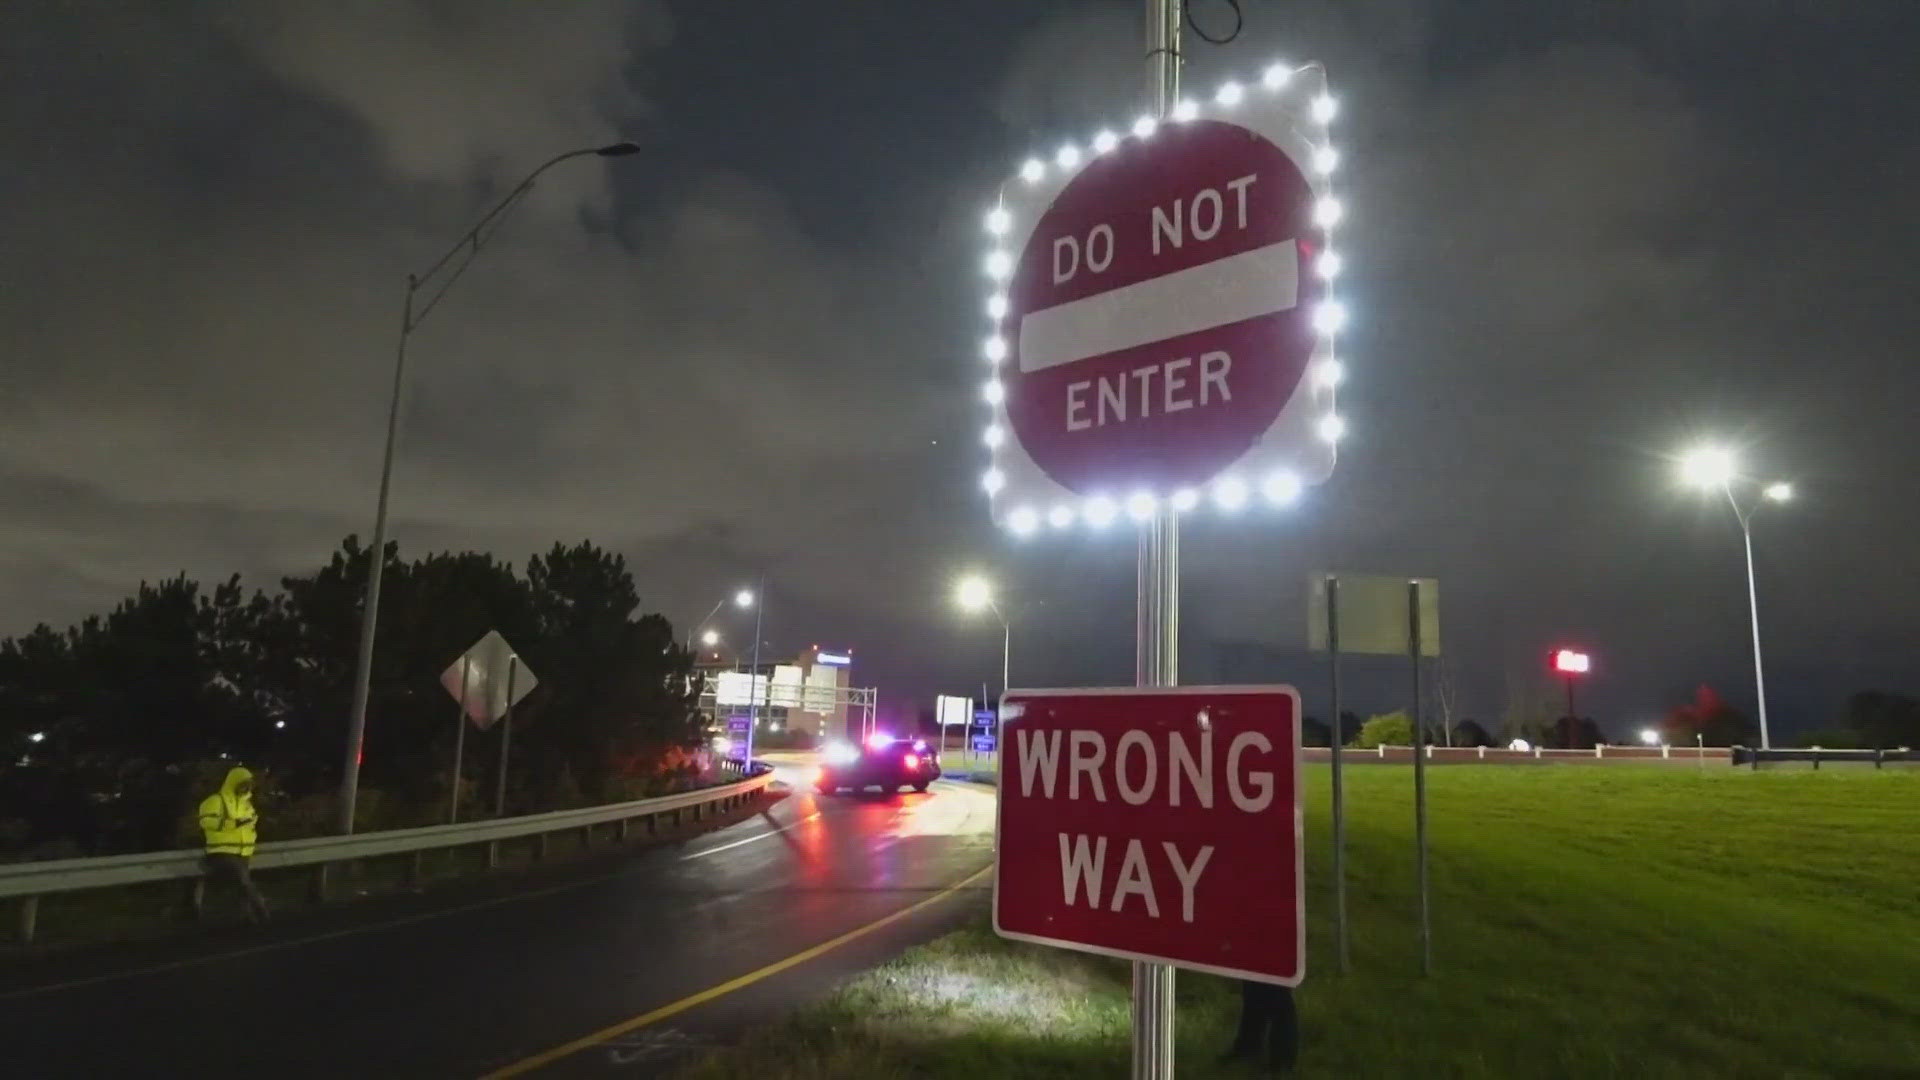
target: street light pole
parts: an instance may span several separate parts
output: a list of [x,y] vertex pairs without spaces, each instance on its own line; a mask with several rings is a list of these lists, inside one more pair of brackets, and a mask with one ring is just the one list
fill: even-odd
[[1758,624],[1757,591],[1751,532],[1751,511],[1742,512],[1729,486],[1724,490],[1742,528],[1749,600],[1753,658],[1755,672],[1758,720],[1763,751],[1771,748],[1764,683],[1760,635]]
[[750,699],[749,720],[742,762],[743,773],[751,771],[753,741],[757,724],[759,703],[762,696],[760,677],[760,658],[764,613],[766,605],[765,574],[761,574],[756,592],[755,601],[756,620],[755,625],[752,670],[750,674]]
[[[350,716],[338,810],[338,832],[352,833],[384,565],[390,489],[409,338],[471,263],[511,209],[531,190],[537,178],[554,165],[580,156],[621,157],[638,153],[639,146],[625,142],[561,153],[536,168],[465,233],[424,274],[408,276],[391,390],[376,512],[351,701]],[[416,312],[414,303],[423,285],[435,279],[456,257],[460,257],[439,287]]]
[[1735,480],[1739,478],[1736,456],[1727,448],[1708,445],[1694,448],[1680,458],[1680,472],[1684,480],[1708,492],[1717,489],[1724,494],[1742,530],[1747,576],[1750,622],[1761,750],[1769,750],[1771,746],[1765,694],[1760,635],[1758,623],[1757,588],[1751,531],[1751,522],[1761,500],[1782,503],[1793,498],[1793,485],[1783,481],[1770,482],[1760,489],[1760,498],[1750,507],[1743,508],[1733,490]]

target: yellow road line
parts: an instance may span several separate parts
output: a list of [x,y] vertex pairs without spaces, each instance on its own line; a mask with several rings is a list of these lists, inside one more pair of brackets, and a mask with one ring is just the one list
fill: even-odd
[[751,972],[486,1074],[481,1080],[503,1080],[533,1071],[585,1049],[676,1015],[797,966],[912,915],[944,900],[987,875],[992,867],[985,867],[942,891],[872,922]]

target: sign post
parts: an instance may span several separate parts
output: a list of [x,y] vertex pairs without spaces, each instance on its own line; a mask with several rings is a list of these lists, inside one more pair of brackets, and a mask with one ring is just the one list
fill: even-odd
[[[459,785],[463,758],[465,721],[469,720],[480,730],[486,730],[504,717],[510,717],[511,708],[539,684],[537,677],[522,665],[511,645],[496,631],[489,631],[442,672],[440,680],[444,688],[459,702],[462,721],[457,730],[452,770],[449,822],[457,821]],[[505,738],[503,734],[501,796],[504,800],[504,768]]]
[[[1180,96],[1181,3],[1147,0],[1145,51],[1147,109],[1122,132],[1108,130],[1024,162],[984,221],[994,240],[983,266],[993,286],[985,307],[993,328],[982,348],[991,372],[980,393],[993,415],[982,437],[993,458],[981,481],[998,521],[1021,537],[1083,525],[1099,532],[1124,517],[1137,528],[1136,685],[1143,690],[1177,685],[1179,519],[1208,505],[1232,515],[1255,499],[1282,508],[1329,475],[1346,424],[1334,408],[1342,370],[1333,353],[1346,313],[1331,293],[1342,264],[1331,242],[1343,209],[1326,182],[1338,160],[1326,126],[1336,111],[1320,66],[1272,65],[1253,84],[1227,83],[1204,105]],[[1135,959],[1132,997],[1133,1077],[1165,1079],[1173,1070],[1174,968],[1150,952]],[[1001,764],[1009,763],[1008,718],[1002,714]]]
[[1347,964],[1344,856],[1345,843],[1342,774],[1339,661],[1343,650],[1369,655],[1408,656],[1412,662],[1413,693],[1412,718],[1416,812],[1416,852],[1422,973],[1431,974],[1431,960],[1425,798],[1425,749],[1421,660],[1441,656],[1437,580],[1376,575],[1315,574],[1310,578],[1308,628],[1309,648],[1330,653],[1333,722],[1330,728],[1332,746],[1333,858],[1336,936],[1342,972]]
[[1002,737],[1006,740],[996,838],[995,927],[1004,936],[1133,960],[1156,969],[1186,968],[1285,986],[1297,985],[1304,973],[1304,900],[1299,777],[1300,698],[1289,686],[1013,691],[1006,700]]

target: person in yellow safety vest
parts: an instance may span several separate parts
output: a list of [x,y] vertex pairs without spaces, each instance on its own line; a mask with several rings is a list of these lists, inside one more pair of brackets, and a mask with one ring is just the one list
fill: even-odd
[[250,878],[250,861],[255,849],[257,832],[257,815],[252,801],[253,776],[249,769],[237,766],[229,770],[219,791],[203,800],[198,809],[199,824],[205,835],[205,863],[207,880],[212,883],[230,883],[245,897],[249,921],[262,922],[268,917],[267,903]]

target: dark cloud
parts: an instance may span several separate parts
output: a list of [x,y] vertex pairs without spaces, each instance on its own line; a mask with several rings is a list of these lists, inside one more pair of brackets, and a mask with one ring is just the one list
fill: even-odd
[[[997,637],[950,615],[945,582],[962,565],[995,565],[1023,603],[1015,681],[1121,682],[1130,676],[1131,546],[1119,535],[1017,547],[991,531],[977,489],[978,209],[1020,156],[1134,114],[1142,71],[1133,4],[923,5],[918,19],[863,1],[822,27],[785,5],[526,4],[11,5],[0,21],[0,606],[8,632],[97,610],[143,576],[285,572],[315,564],[342,534],[368,530],[402,284],[533,163],[569,147],[631,137],[643,155],[556,169],[416,336],[395,496],[396,536],[410,549],[484,546],[516,560],[556,538],[590,536],[631,553],[649,601],[686,620],[760,567],[774,576],[771,632],[785,644],[841,637],[894,695],[968,685],[997,669]],[[1349,228],[1353,437],[1334,480],[1289,516],[1189,530],[1188,676],[1279,677],[1300,678],[1304,575],[1323,566],[1437,574],[1469,710],[1496,713],[1508,669],[1530,669],[1549,642],[1579,638],[1603,658],[1593,701],[1624,717],[1703,677],[1744,686],[1744,590],[1732,520],[1670,489],[1665,452],[1710,429],[1744,440],[1759,467],[1799,479],[1805,502],[1760,526],[1763,615],[1788,706],[1808,714],[1890,664],[1920,596],[1910,484],[1907,259],[1920,225],[1908,188],[1920,155],[1899,6],[1850,5],[1851,18],[1812,17],[1799,5],[1549,11],[1549,5],[1249,4],[1246,34],[1226,49],[1188,42],[1190,84],[1200,90],[1278,57],[1325,59],[1341,97]]]

